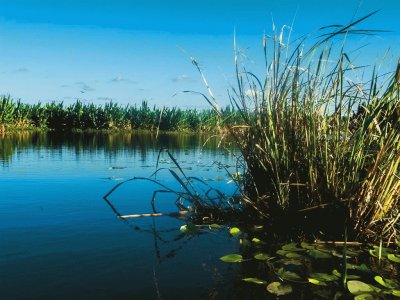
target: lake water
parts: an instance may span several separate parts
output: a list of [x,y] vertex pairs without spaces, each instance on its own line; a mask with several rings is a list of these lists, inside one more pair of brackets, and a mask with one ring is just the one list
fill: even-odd
[[[221,262],[218,257],[238,251],[238,242],[223,231],[204,230],[204,234],[187,236],[178,229],[186,222],[175,218],[166,217],[133,219],[126,223],[119,219],[102,197],[121,180],[136,176],[150,176],[154,171],[160,147],[165,147],[175,156],[187,174],[199,177],[228,194],[233,192],[235,186],[227,183],[225,169],[216,167],[215,161],[228,165],[234,165],[234,157],[226,151],[217,147],[219,141],[213,137],[204,147],[207,137],[195,135],[160,135],[157,140],[150,134],[86,134],[20,133],[0,138],[0,299],[201,299],[232,298],[231,292],[235,266]],[[109,198],[120,214],[151,213],[150,198],[157,187],[152,183],[141,181],[133,181],[123,185]],[[163,212],[177,211],[173,195],[163,194],[157,197],[157,208]],[[180,188],[169,172],[160,172],[157,179],[174,188]],[[170,159],[164,154],[159,165],[168,168],[174,167]]]

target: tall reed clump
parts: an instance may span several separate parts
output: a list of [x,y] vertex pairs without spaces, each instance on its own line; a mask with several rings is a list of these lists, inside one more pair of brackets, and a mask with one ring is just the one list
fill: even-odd
[[[329,206],[345,208],[358,239],[385,237],[389,242],[399,238],[396,225],[400,217],[399,203],[400,191],[400,98],[400,60],[393,77],[382,79],[373,68],[369,82],[357,81],[357,69],[346,52],[343,44],[335,50],[333,41],[335,37],[353,34],[368,34],[372,32],[353,27],[370,15],[348,25],[323,28],[319,40],[308,49],[304,49],[309,39],[300,40],[290,51],[289,41],[285,39],[284,28],[272,36],[264,36],[265,71],[262,79],[240,65],[235,43],[236,86],[229,93],[231,103],[241,114],[241,126],[230,126],[229,130],[244,157],[247,170],[244,180],[244,201],[262,215],[279,216],[296,212]],[[202,94],[218,115],[225,118],[195,59],[191,60],[199,71],[209,91],[208,95]]]

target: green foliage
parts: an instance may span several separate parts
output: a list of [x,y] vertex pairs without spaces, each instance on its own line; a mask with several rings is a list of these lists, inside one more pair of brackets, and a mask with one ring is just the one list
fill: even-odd
[[238,254],[227,254],[229,255],[222,256],[220,259],[221,261],[231,263],[238,263],[243,261],[243,259],[242,255]]
[[[227,126],[241,152],[247,168],[244,193],[246,203],[262,216],[281,216],[288,212],[319,206],[334,205],[347,211],[352,225],[359,237],[375,239],[379,237],[395,240],[398,228],[400,184],[400,80],[400,61],[396,72],[386,78],[379,75],[374,67],[368,80],[361,80],[357,69],[365,70],[354,65],[345,47],[335,48],[335,41],[339,36],[371,32],[357,28],[371,14],[344,26],[328,26],[321,29],[319,40],[308,48],[310,41],[301,39],[294,46],[290,45],[290,33],[285,40],[285,27],[264,38],[265,69],[261,78],[246,69],[235,45],[236,85],[229,94],[232,105],[241,116],[241,126]],[[227,119],[218,104],[197,62],[192,59],[209,91],[209,95],[202,95],[222,120]]]
[[[0,125],[22,128],[34,127],[58,130],[68,130],[72,129],[83,130],[136,129],[155,130],[174,131],[178,130],[201,131],[216,131],[223,129],[220,118],[210,110],[182,109],[174,107],[172,108],[164,107],[160,108],[155,106],[151,107],[144,100],[140,106],[134,105],[121,106],[113,102],[108,102],[103,105],[97,105],[93,103],[84,103],[79,100],[69,105],[53,102],[44,104],[38,103],[32,105],[14,101],[9,97],[2,97],[0,100]],[[225,111],[231,115],[230,124],[234,125],[239,118],[236,112],[227,107]]]

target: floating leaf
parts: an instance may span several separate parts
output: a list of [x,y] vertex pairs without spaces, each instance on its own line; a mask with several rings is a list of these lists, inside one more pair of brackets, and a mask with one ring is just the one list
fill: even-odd
[[368,293],[365,293],[358,295],[353,298],[356,300],[374,300],[375,298],[375,297]]
[[295,252],[290,252],[285,255],[287,258],[302,258],[303,256]]
[[271,257],[264,253],[258,253],[260,254],[256,254],[254,257],[255,259],[260,260],[269,260],[273,258],[274,257]]
[[360,271],[363,272],[369,273],[372,271],[364,264],[358,265],[347,263],[347,269]]
[[229,233],[234,236],[240,234],[240,232],[241,232],[239,228],[235,227],[231,227],[233,228],[230,228]]
[[254,243],[259,243],[262,241],[259,239],[254,237],[251,241]]
[[282,268],[280,268],[277,272],[278,276],[285,280],[297,281],[301,281],[304,279],[301,276],[296,273],[291,271],[287,271]]
[[312,284],[322,286],[326,286],[328,285],[324,282],[314,278],[308,278],[308,282],[310,282]]
[[267,282],[258,278],[248,277],[250,278],[244,278],[242,279],[243,281],[253,283],[262,285],[267,284]]
[[396,297],[400,297],[400,290],[392,290],[392,295],[394,295]]
[[308,250],[312,250],[315,249],[315,246],[309,244],[305,242],[301,242],[300,246],[304,249]]
[[361,254],[362,253],[361,251],[351,250],[347,249],[346,251],[346,255],[353,256],[357,256]]
[[210,224],[209,227],[211,229],[218,230],[222,228],[222,226],[218,224]]
[[347,286],[351,294],[356,295],[358,295],[366,293],[374,292],[374,288],[367,284],[361,281],[353,280],[347,282]]
[[283,284],[279,282],[271,282],[267,287],[267,291],[271,293],[272,294],[279,296],[283,296],[292,293],[293,289],[292,289],[291,285],[287,284]]
[[283,250],[278,250],[276,253],[281,256],[287,256],[285,255],[289,253],[290,252]]
[[328,259],[332,257],[329,253],[324,252],[320,250],[310,250],[308,253],[310,256],[316,259]]
[[375,276],[374,279],[375,281],[384,287],[388,287],[384,280],[381,276]]
[[192,224],[187,224],[189,225],[184,225],[180,227],[180,231],[186,233],[193,233],[197,231],[198,229],[198,227],[196,225]]
[[325,273],[312,273],[311,272],[310,277],[317,279],[321,281],[334,281],[338,280],[340,276],[338,278],[338,276]]
[[243,261],[243,259],[242,255],[236,254],[229,254],[224,256],[223,256],[219,259],[222,260],[223,262],[234,263],[238,263]]
[[296,243],[289,243],[291,244],[287,244],[283,246],[282,245],[282,250],[293,252],[297,252],[304,251],[306,250],[302,248],[298,248]]
[[389,279],[385,279],[385,281],[386,285],[390,288],[396,289],[400,288],[399,282],[398,284],[396,281],[394,281]]
[[400,256],[398,256],[394,254],[388,254],[387,257],[390,261],[398,263],[400,263]]

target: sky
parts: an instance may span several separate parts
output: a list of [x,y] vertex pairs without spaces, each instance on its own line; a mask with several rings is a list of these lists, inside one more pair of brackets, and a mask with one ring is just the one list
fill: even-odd
[[111,100],[123,104],[139,104],[144,100],[156,105],[187,107],[208,107],[201,97],[179,93],[185,90],[206,92],[205,87],[190,60],[191,55],[198,60],[221,106],[228,104],[227,89],[234,84],[233,36],[236,31],[237,45],[245,55],[247,68],[262,76],[262,38],[264,33],[271,34],[273,22],[279,28],[284,25],[291,25],[295,37],[309,33],[323,26],[333,24],[346,24],[375,10],[380,10],[377,14],[365,21],[359,28],[388,30],[371,37],[359,36],[348,39],[348,48],[366,47],[354,54],[356,60],[361,64],[379,64],[384,53],[389,49],[384,65],[385,71],[393,70],[400,54],[400,1],[394,0],[333,1],[297,0],[247,0],[159,1],[149,0],[145,1],[43,0],[0,0],[0,95],[7,95],[28,103],[61,101],[67,104],[79,100],[101,104]]

